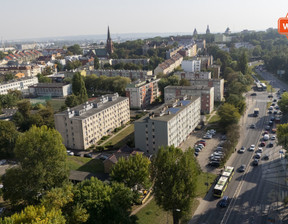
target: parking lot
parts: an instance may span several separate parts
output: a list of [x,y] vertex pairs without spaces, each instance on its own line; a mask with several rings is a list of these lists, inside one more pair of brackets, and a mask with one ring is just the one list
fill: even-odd
[[[203,172],[211,172],[217,174],[219,174],[220,169],[219,169],[212,167],[206,166],[209,162],[209,158],[212,153],[213,153],[215,148],[217,147],[220,142],[221,135],[220,133],[216,133],[216,135],[211,139],[205,139],[206,143],[206,145],[202,150],[197,157],[198,162]],[[202,130],[198,130],[200,131],[196,131],[190,135],[186,141],[181,144],[180,149],[185,150],[189,148],[189,147],[193,148],[196,142],[199,140],[203,139],[204,134],[205,136],[206,131]]]

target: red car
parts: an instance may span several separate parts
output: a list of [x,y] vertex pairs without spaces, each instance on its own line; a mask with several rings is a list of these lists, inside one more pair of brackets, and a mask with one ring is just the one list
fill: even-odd
[[201,141],[197,141],[196,144],[196,145],[200,144],[204,144],[202,145],[206,146],[206,143]]
[[263,134],[263,135],[268,134],[270,133],[267,131],[266,130]]
[[262,147],[263,147],[267,144],[265,142],[261,142],[260,145]]

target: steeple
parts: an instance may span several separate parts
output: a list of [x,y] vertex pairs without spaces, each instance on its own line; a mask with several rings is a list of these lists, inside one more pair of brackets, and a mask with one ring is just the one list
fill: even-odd
[[108,27],[107,39],[106,48],[107,52],[109,55],[110,57],[112,53],[113,55],[113,44],[111,39],[109,25]]
[[209,24],[208,26],[207,24],[206,34],[210,34]]
[[193,36],[197,36],[198,33],[195,27],[193,34]]

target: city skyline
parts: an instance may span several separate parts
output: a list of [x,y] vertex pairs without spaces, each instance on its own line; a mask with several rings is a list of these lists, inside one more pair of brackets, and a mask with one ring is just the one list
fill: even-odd
[[0,25],[0,37],[5,40],[28,39],[50,37],[89,35],[105,35],[109,24],[112,37],[122,34],[133,33],[192,33],[195,27],[199,33],[205,33],[208,24],[212,33],[223,33],[228,26],[232,32],[238,32],[245,29],[252,30],[265,30],[270,27],[277,28],[277,23],[279,17],[286,17],[288,2],[283,0],[277,1],[277,4],[273,4],[269,1],[230,1],[226,0],[218,1],[207,0],[203,1],[197,0],[195,1],[181,0],[176,3],[170,0],[160,0],[156,1],[148,0],[144,4],[136,1],[128,0],[119,1],[113,0],[109,1],[89,0],[85,0],[80,4],[77,0],[63,1],[50,0],[49,4],[34,0],[22,1],[18,0],[2,2],[0,10],[3,22]]

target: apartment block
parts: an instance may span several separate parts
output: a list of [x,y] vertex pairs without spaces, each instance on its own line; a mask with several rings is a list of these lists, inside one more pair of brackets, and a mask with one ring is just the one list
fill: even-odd
[[67,148],[74,149],[79,149],[81,150],[89,148],[92,145],[97,143],[102,137],[107,135],[112,132],[115,128],[120,127],[130,121],[129,101],[127,97],[121,97],[116,93],[102,96],[92,101],[90,101],[72,108],[68,108],[66,111],[58,113],[54,115],[55,119],[55,126],[61,135],[63,139],[63,143]]
[[157,153],[159,147],[164,146],[168,146],[173,145],[176,147],[180,146],[187,138],[200,122],[200,97],[193,97],[190,99],[184,98],[180,100],[174,100],[166,103],[156,110],[138,120],[134,123],[135,133],[135,147],[138,148],[146,153],[151,154]]
[[29,92],[31,95],[38,96],[42,96],[61,97],[65,97],[71,94],[72,94],[72,86],[71,84],[57,83],[40,83],[30,86],[29,87]]
[[180,54],[184,57],[193,57],[197,55],[197,45],[194,43],[184,46],[181,50],[178,51],[179,55]]
[[191,79],[190,82],[191,86],[203,86],[214,87],[214,100],[218,102],[224,100],[224,79]]
[[160,96],[159,88],[158,87],[158,83],[161,79],[149,79],[145,81],[142,81],[139,80],[133,83],[127,85],[126,89],[125,87],[126,93],[126,97],[130,98],[129,99],[129,102],[130,108],[137,109],[144,109],[153,102],[156,98]]
[[3,83],[0,84],[0,95],[7,94],[9,90],[16,90],[23,91],[28,90],[29,85],[30,86],[38,83],[38,78],[36,77],[29,77],[25,78],[22,78],[14,80],[11,80],[7,82]]
[[144,58],[140,59],[142,58],[138,59],[111,59],[112,66],[113,65],[115,65],[121,63],[130,63],[139,65],[143,65],[144,66],[149,64],[150,59]]
[[179,79],[185,79],[189,80],[194,79],[211,79],[211,72],[175,72],[174,74],[178,76]]
[[201,70],[201,61],[200,59],[196,59],[194,60],[183,60],[181,64],[181,68],[186,72],[200,72]]
[[145,80],[152,77],[153,74],[152,71],[138,70],[93,70],[92,73],[98,75],[98,76],[103,75],[110,77],[114,77],[118,76],[130,78],[132,80],[139,80],[137,79]]
[[194,86],[166,86],[164,90],[164,98],[165,102],[169,102],[171,100],[186,96],[188,97],[192,97],[192,96],[201,98],[201,113],[206,114],[208,114],[212,112],[214,108],[214,87]]
[[154,71],[154,75],[157,75],[159,73],[168,74],[174,71],[174,69],[181,65],[182,61],[183,61],[183,57],[179,54],[178,53],[174,55],[171,58],[166,60],[162,63],[157,66]]

